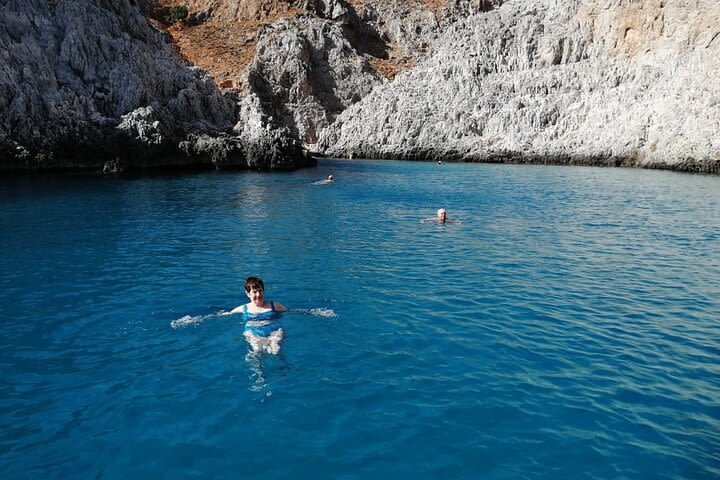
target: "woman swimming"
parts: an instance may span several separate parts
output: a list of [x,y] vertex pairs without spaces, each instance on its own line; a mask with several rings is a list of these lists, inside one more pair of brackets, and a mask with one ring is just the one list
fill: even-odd
[[286,307],[278,302],[266,302],[264,298],[264,283],[259,277],[247,277],[245,284],[245,291],[250,301],[249,303],[239,306],[229,312],[224,312],[223,315],[242,313],[245,324],[243,335],[253,349],[253,353],[264,351],[271,354],[278,354],[284,337],[283,325],[280,321],[280,313],[287,311]]

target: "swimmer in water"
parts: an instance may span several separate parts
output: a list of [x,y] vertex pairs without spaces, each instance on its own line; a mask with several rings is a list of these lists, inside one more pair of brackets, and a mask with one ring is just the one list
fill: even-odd
[[422,223],[429,222],[434,222],[438,224],[453,223],[462,223],[462,220],[449,218],[445,209],[442,208],[437,211],[436,217],[432,217],[421,220]]
[[266,301],[264,297],[264,283],[259,277],[247,277],[244,287],[250,302],[246,304],[239,306],[228,312],[223,312],[219,315],[227,315],[242,313],[245,324],[243,335],[252,348],[254,355],[263,351],[275,355],[279,353],[284,336],[283,326],[280,320],[280,314],[289,310],[279,302]]
[[334,180],[333,175],[327,175],[329,176],[325,179],[314,182],[315,185],[324,185],[329,184],[334,182]]

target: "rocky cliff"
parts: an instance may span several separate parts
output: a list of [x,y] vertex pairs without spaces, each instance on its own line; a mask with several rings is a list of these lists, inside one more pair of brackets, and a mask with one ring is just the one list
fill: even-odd
[[[333,122],[338,114],[367,94],[375,87],[391,80],[399,72],[410,68],[427,53],[428,44],[449,24],[469,12],[479,11],[480,4],[488,8],[493,5],[490,1],[458,0],[449,3],[419,0],[352,1],[338,0],[290,0],[283,2],[271,0],[194,0],[189,2],[190,18],[182,25],[173,25],[168,29],[183,55],[207,69],[223,88],[233,89],[244,95],[256,96],[267,117],[291,132],[293,136],[308,144],[316,144],[318,132]],[[147,13],[159,17],[150,5],[145,5]]]
[[720,173],[720,83],[716,79],[720,58],[720,4],[713,0],[205,0],[187,0],[189,16],[181,22],[171,22],[168,7],[181,3],[169,0],[0,0],[0,169],[101,168],[110,171],[137,166],[201,164],[216,167],[291,169],[313,163],[301,145],[318,155],[470,161],[548,162],[637,166]]
[[[304,154],[299,143],[283,128],[251,120],[263,117],[261,112],[252,112],[251,105],[239,108],[237,96],[222,94],[213,80],[207,73],[185,62],[173,48],[165,34],[150,25],[134,1],[125,0],[11,0],[4,0],[0,15],[0,169],[88,168],[115,171],[138,166],[201,165],[248,168],[293,168],[312,162]],[[247,115],[238,121],[239,110]]]
[[344,156],[351,152],[359,156],[377,158],[449,159],[465,161],[545,162],[635,166],[720,173],[720,56],[720,3],[713,0],[615,0],[557,1],[511,0],[493,11],[473,15],[454,25],[432,44],[430,55],[415,68],[399,76],[393,83],[380,87],[341,114],[334,123],[321,133],[318,150],[329,155]]

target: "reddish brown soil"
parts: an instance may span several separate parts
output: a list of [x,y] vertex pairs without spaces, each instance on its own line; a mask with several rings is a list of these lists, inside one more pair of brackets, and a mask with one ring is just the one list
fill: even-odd
[[[261,27],[282,18],[290,18],[306,13],[295,7],[287,8],[286,4],[279,2],[277,9],[271,9],[272,13],[263,19],[240,21],[214,16],[206,22],[196,26],[190,26],[183,22],[170,22],[167,13],[172,6],[182,2],[175,0],[156,0],[155,23],[167,31],[181,55],[191,63],[205,69],[222,89],[231,89],[242,91],[242,83],[243,73],[254,57],[256,45],[256,34]],[[391,55],[389,59],[367,57],[371,64],[379,73],[391,80],[398,74],[414,66],[414,60]],[[418,7],[430,10],[436,10],[445,6],[448,0],[405,0]],[[348,3],[357,7],[363,4],[381,0],[349,0]]]

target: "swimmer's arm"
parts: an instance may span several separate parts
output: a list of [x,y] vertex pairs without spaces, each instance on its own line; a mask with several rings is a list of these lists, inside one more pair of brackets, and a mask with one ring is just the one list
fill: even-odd
[[273,302],[275,307],[275,310],[278,312],[287,312],[288,310],[288,308],[278,302]]
[[239,313],[241,313],[243,309],[243,305],[239,306],[230,311],[226,311],[220,312],[216,315],[218,316],[225,316],[234,314]]
[[193,316],[187,315],[179,319],[173,320],[170,324],[172,328],[177,328],[199,323],[211,318],[216,317],[227,316],[238,313],[242,313],[243,307],[242,305],[235,308],[230,311],[223,311],[212,314],[201,316]]

